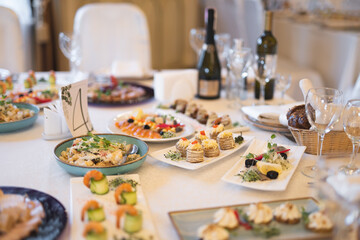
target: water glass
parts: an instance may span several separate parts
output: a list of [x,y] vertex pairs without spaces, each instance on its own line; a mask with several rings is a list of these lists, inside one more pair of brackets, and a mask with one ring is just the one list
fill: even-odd
[[196,53],[197,55],[197,59],[199,59],[203,43],[204,43],[205,39],[205,35],[206,33],[205,29],[201,28],[192,28],[190,31],[190,44],[193,49]]
[[291,84],[291,79],[292,81],[291,75],[286,76],[279,74],[277,74],[275,79],[275,83],[276,89],[280,91],[281,95],[281,99],[280,104],[284,104],[284,100],[285,92],[290,88]]
[[69,60],[70,62],[71,76],[74,78],[78,72],[80,63],[81,63],[81,48],[79,38],[73,34],[69,33],[65,33],[61,32],[59,35],[59,45],[62,52]]

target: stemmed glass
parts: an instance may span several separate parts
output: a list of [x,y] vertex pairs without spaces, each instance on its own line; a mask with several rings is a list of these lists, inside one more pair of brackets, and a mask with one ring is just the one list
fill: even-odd
[[230,34],[226,33],[222,33],[220,34],[216,34],[214,38],[215,38],[216,46],[220,63],[222,68],[226,68],[226,63],[227,55],[229,51],[231,43],[231,38]]
[[197,59],[199,59],[199,58],[201,51],[202,46],[205,40],[205,36],[206,32],[205,29],[201,28],[192,28],[190,31],[190,44],[194,51],[195,51],[197,55]]
[[291,75],[286,76],[279,74],[277,74],[275,79],[275,83],[276,89],[278,89],[281,93],[281,100],[280,105],[283,104],[284,104],[284,100],[285,92],[290,88],[291,84],[291,79],[292,81]]
[[59,45],[62,52],[70,61],[71,76],[74,78],[78,72],[78,68],[81,62],[81,50],[79,40],[80,39],[73,34],[60,32],[59,36]]
[[[328,88],[311,88],[308,92],[305,101],[305,108],[307,117],[313,129],[318,133],[318,154],[319,160],[321,160],[323,144],[324,138],[326,133],[330,132],[335,123],[339,121],[339,116],[341,112],[342,108],[343,95],[341,91],[336,89]],[[302,169],[302,173],[306,176],[314,178],[317,171],[317,166],[316,165],[312,166],[308,166]]]
[[343,124],[344,130],[352,142],[353,146],[352,156],[350,161],[348,165],[342,166],[340,167],[339,171],[344,173],[347,175],[358,174],[360,173],[360,169],[357,168],[355,164],[356,157],[359,150],[360,144],[360,99],[354,99],[348,101],[344,109],[343,114]]

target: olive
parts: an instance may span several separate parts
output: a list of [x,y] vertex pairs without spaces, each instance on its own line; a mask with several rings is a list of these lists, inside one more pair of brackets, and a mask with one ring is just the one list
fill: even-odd
[[183,129],[180,127],[176,127],[175,130],[177,132],[181,132]]
[[278,172],[274,171],[270,171],[268,172],[267,172],[266,176],[271,179],[277,179],[277,178],[279,174]]
[[19,97],[24,97],[24,95],[23,94],[19,94]]
[[144,129],[150,129],[150,126],[148,125],[144,125]]
[[133,123],[134,121],[135,120],[131,118],[126,121],[129,123]]
[[165,134],[163,133],[165,132],[161,130],[159,133],[161,135]]
[[255,166],[256,164],[256,160],[252,159],[246,159],[245,162],[245,167],[248,168],[252,166]]
[[286,161],[287,158],[287,154],[285,153],[280,153],[280,154]]
[[28,92],[29,94],[33,92],[33,90],[31,88]]
[[173,125],[179,124],[178,123],[175,119],[173,122]]

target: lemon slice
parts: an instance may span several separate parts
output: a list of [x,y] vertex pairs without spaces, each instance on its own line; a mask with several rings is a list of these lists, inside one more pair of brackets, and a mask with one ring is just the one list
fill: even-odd
[[265,175],[270,171],[275,171],[279,173],[279,175],[282,171],[282,168],[280,164],[270,163],[265,162],[261,161],[258,161],[256,165],[258,170],[263,174]]

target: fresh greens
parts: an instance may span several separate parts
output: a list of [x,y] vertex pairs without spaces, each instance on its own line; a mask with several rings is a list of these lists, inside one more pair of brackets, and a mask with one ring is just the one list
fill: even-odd
[[254,182],[262,179],[259,172],[258,171],[253,169],[248,169],[250,170],[244,170],[239,172],[236,176],[240,176],[243,180],[245,182]]
[[136,187],[139,183],[137,181],[130,179],[125,179],[121,177],[118,177],[109,181],[109,186],[110,190],[114,190],[120,185],[124,183],[129,183],[132,187],[136,189]]
[[164,154],[165,158],[169,158],[173,161],[180,161],[185,159],[182,157],[180,152],[179,151],[175,151],[169,150],[168,152]]
[[307,212],[304,207],[301,207],[301,210],[302,220],[306,226],[309,222],[309,218],[310,212]]
[[259,225],[253,224],[253,231],[254,235],[263,237],[267,238],[271,238],[271,237],[280,235],[280,229],[279,229],[275,227],[263,225]]
[[162,137],[163,138],[171,138],[176,136],[177,135],[173,132],[167,131],[169,132],[165,132],[161,135]]

